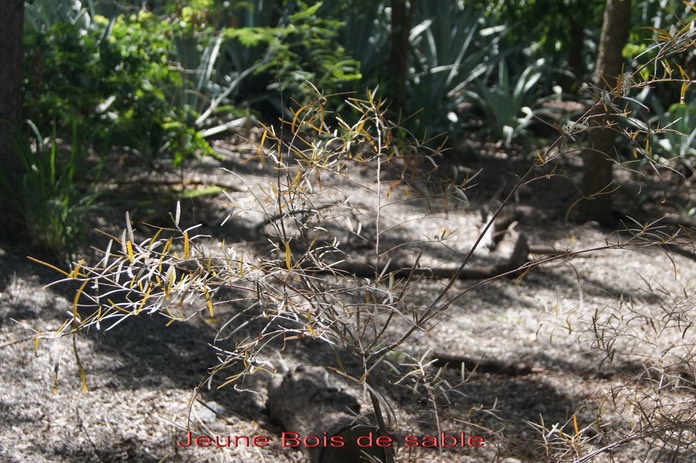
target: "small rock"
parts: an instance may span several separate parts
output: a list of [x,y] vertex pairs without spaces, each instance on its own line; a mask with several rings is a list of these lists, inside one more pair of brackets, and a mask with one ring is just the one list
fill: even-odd
[[205,403],[196,403],[195,411],[199,419],[204,422],[213,422],[219,419],[220,416],[224,416],[226,411],[224,407],[214,401],[210,401]]

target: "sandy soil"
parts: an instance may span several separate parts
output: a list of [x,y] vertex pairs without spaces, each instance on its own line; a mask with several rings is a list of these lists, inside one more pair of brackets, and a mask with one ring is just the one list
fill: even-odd
[[[694,297],[696,273],[694,246],[640,246],[578,254],[541,265],[520,280],[502,278],[471,290],[428,330],[418,331],[388,361],[400,375],[409,370],[409,356],[429,360],[433,353],[443,352],[481,361],[481,371],[427,367],[427,375],[438,380],[430,390],[423,382],[396,381],[387,368],[378,381],[396,417],[397,460],[417,462],[503,462],[584,461],[603,462],[696,462],[695,450],[687,443],[690,430],[660,432],[670,419],[679,418],[693,429],[693,419],[687,414],[694,402]],[[74,285],[45,286],[60,275],[25,258],[29,255],[48,260],[37,251],[0,245],[0,415],[0,462],[259,462],[278,463],[304,461],[304,453],[281,445],[281,427],[270,419],[265,397],[273,375],[259,372],[235,388],[194,390],[217,360],[211,344],[220,325],[202,316],[168,327],[163,316],[135,317],[111,330],[91,330],[74,337],[80,360],[87,372],[88,391],[83,393],[71,337],[45,339],[35,346],[32,336],[58,328],[71,310]],[[501,155],[462,155],[462,167],[442,167],[461,175],[483,168],[475,187],[446,202],[429,184],[421,187],[433,196],[409,200],[407,185],[391,188],[399,170],[385,170],[381,202],[377,203],[375,172],[358,166],[335,179],[325,178],[320,196],[323,202],[350,200],[351,208],[332,208],[325,215],[327,229],[343,229],[364,222],[382,204],[383,221],[393,228],[383,236],[390,243],[419,242],[401,253],[406,260],[422,253],[422,266],[459,265],[482,225],[481,207],[495,208],[526,164]],[[255,150],[221,142],[217,145],[225,161],[208,159],[183,171],[182,188],[193,189],[212,184],[223,185],[229,192],[182,201],[184,224],[203,223],[210,248],[224,243],[251,259],[269,255],[268,228],[258,227],[265,219],[258,202],[275,180],[272,166],[251,160]],[[523,186],[508,210],[519,221],[515,228],[536,244],[573,252],[630,239],[592,224],[565,223],[564,214],[572,198],[578,165],[566,160],[559,168],[568,175]],[[143,223],[167,224],[176,200],[152,185],[147,201],[136,201],[133,192],[156,179],[180,179],[181,171],[163,171],[128,184],[136,176],[127,170],[114,182],[90,225],[119,235],[127,209],[141,236],[150,233]],[[649,179],[638,185],[635,178],[619,175],[625,189],[618,199],[628,212],[639,211],[641,224],[666,213],[678,214],[690,201],[687,184],[673,185],[676,194],[660,207],[635,209],[637,188],[643,188],[643,197],[658,198],[660,193]],[[267,356],[290,369],[301,364],[331,365],[331,353],[317,341],[300,340]],[[486,444],[438,450],[406,447],[406,436],[438,435],[441,430],[452,436],[481,436]],[[261,436],[260,445],[220,448],[197,445],[181,448],[189,430],[208,436]],[[428,300],[447,280],[422,278],[412,284],[414,305]],[[510,244],[505,240],[495,252],[480,251],[472,265],[486,265],[504,258]],[[366,407],[370,408],[365,388],[341,384]],[[219,306],[218,317],[232,316],[239,308],[234,303]],[[478,281],[459,280],[450,292],[464,291]],[[106,243],[103,235],[89,233],[88,240],[98,248]],[[348,243],[355,253],[367,253],[358,242]],[[231,210],[242,211],[247,210],[222,223]],[[652,416],[654,428],[646,427],[645,416]]]

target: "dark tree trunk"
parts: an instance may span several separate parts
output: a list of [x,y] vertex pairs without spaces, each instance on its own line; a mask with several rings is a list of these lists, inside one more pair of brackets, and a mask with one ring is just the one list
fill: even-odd
[[24,12],[24,0],[0,0],[0,181],[0,239],[17,240],[22,234],[22,205],[21,183],[22,168],[15,146],[16,138],[21,120],[22,48]]
[[[613,116],[607,114],[603,105],[598,104],[593,118],[595,122],[588,133],[588,148],[584,154],[584,172],[582,184],[582,191],[585,198],[581,205],[582,219],[598,221],[603,224],[613,223],[612,210],[612,170],[615,153],[615,144],[616,132],[606,126]],[[631,15],[631,0],[607,0],[604,15],[594,80],[599,92],[611,90],[615,86],[623,64],[622,51],[628,39]]]
[[586,71],[583,58],[584,42],[584,22],[573,17],[572,10],[568,15],[570,23],[570,34],[567,59],[568,63],[568,69],[574,76],[566,78],[564,82],[566,91],[575,92],[585,75]]
[[391,45],[387,71],[389,86],[388,93],[392,100],[394,109],[399,110],[403,109],[408,66],[408,59],[410,51],[410,45],[409,36],[412,25],[414,8],[416,0],[391,0]]

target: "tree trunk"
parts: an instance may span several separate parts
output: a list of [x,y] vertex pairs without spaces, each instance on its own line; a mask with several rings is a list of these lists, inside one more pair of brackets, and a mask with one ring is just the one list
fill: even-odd
[[15,143],[21,121],[21,94],[22,72],[24,4],[23,0],[0,0],[0,239],[15,240],[22,236],[22,205],[21,183],[22,168],[16,149]]
[[[584,154],[584,172],[582,184],[582,191],[585,199],[581,205],[581,215],[583,220],[594,220],[603,224],[610,224],[614,221],[612,214],[612,171],[615,148],[614,141],[617,133],[607,126],[613,115],[607,114],[603,105],[597,105],[592,118],[594,122],[588,133],[588,148]],[[595,98],[601,98],[601,92],[613,89],[617,81],[617,77],[622,71],[622,51],[627,41],[630,27],[631,11],[631,0],[607,0],[604,15],[594,80],[599,91]]]
[[568,70],[574,75],[564,78],[565,90],[571,92],[575,92],[578,88],[585,76],[586,70],[583,57],[584,43],[584,26],[585,22],[573,16],[573,11],[568,11],[568,19],[570,22],[570,36],[568,46],[568,53],[567,57],[568,65]]
[[409,36],[412,25],[414,8],[415,9],[415,0],[391,0],[391,40],[390,54],[388,64],[389,68],[387,71],[389,86],[388,93],[393,102],[393,108],[398,111],[404,108],[404,98],[406,91],[406,83],[408,67],[408,59],[410,51],[410,43]]

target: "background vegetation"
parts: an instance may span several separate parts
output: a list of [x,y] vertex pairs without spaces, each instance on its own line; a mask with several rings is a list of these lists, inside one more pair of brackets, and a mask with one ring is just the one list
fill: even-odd
[[[578,202],[597,204],[612,191],[612,166],[628,167],[643,174],[672,172],[686,180],[696,173],[696,117],[693,3],[671,0],[633,1],[623,22],[627,36],[616,42],[620,72],[606,71],[602,50],[607,34],[608,12],[621,1],[542,0],[530,1],[340,1],[263,0],[64,1],[35,0],[25,4],[22,102],[24,120],[13,139],[13,149],[20,161],[22,201],[13,206],[37,246],[68,258],[65,280],[78,283],[70,319],[53,335],[61,336],[148,312],[183,322],[206,310],[213,318],[219,286],[242,291],[247,319],[264,326],[250,342],[225,352],[211,376],[229,374],[225,385],[258,370],[255,360],[273,340],[310,338],[343,349],[359,369],[339,372],[367,385],[379,429],[387,434],[382,395],[372,377],[412,334],[443,318],[449,307],[466,293],[449,294],[478,244],[492,245],[493,222],[538,170],[562,157],[583,153],[586,178],[603,181],[601,185],[583,183],[577,203],[569,200],[567,217]],[[172,216],[173,224],[140,241],[129,220],[121,236],[112,236],[99,262],[90,265],[79,259],[82,218],[99,203],[98,187],[115,152],[121,164],[138,161],[151,173],[167,163],[176,167],[216,153],[211,142],[236,128],[249,126],[263,120],[258,157],[272,164],[278,178],[271,191],[254,194],[271,232],[272,256],[254,263],[228,253],[214,258],[196,240],[194,229],[181,226],[179,208]],[[399,258],[400,245],[383,243],[382,196],[388,197],[402,181],[413,185],[431,182],[433,158],[443,159],[442,148],[468,144],[501,149],[532,167],[514,180],[514,186],[486,221],[470,253],[428,304],[414,307],[411,278],[418,273],[416,262],[399,275],[390,264]],[[319,286],[314,276],[336,272],[336,257],[350,254],[335,236],[324,237],[315,187],[352,164],[377,172],[377,186],[368,192],[379,201],[371,225],[371,281],[352,267],[343,286]],[[645,245],[694,244],[686,226],[672,236],[635,221],[625,230],[632,238],[606,249]],[[569,436],[540,424],[538,429],[547,441],[548,461],[558,461],[587,443],[584,428]],[[596,344],[611,355],[613,341],[627,332],[606,310],[597,313]],[[659,431],[665,435],[691,429],[692,416],[681,415]],[[617,226],[611,202],[584,217]],[[401,180],[383,186],[380,169],[392,161],[400,170]],[[471,178],[441,183],[462,198]],[[414,321],[410,327],[392,334],[393,320],[401,316]],[[678,358],[679,367],[692,368],[691,343],[684,342],[689,354]],[[687,202],[679,217],[688,225],[696,206]],[[522,275],[536,265],[502,269],[500,273]],[[465,164],[464,150],[454,149],[452,164]],[[657,409],[645,413],[648,425],[661,418]],[[185,302],[198,308],[191,313],[181,310]],[[599,168],[586,160],[602,155]],[[679,438],[677,446],[686,448],[688,439]],[[431,386],[438,378],[420,378]],[[671,329],[671,316],[660,321]],[[11,185],[7,171],[0,180]],[[411,359],[424,372],[423,361]],[[667,400],[658,390],[656,402]],[[599,149],[602,136],[609,147]]]
[[[41,146],[52,149],[43,139],[55,132],[56,140],[65,140],[76,133],[81,142],[71,144],[74,152],[58,161],[76,163],[68,170],[81,173],[63,183],[85,178],[86,151],[106,154],[113,146],[145,159],[151,167],[163,159],[178,164],[193,156],[214,155],[209,138],[251,118],[270,122],[289,115],[292,102],[306,103],[316,88],[326,95],[341,93],[363,95],[366,89],[378,89],[391,100],[387,115],[415,137],[436,146],[446,139],[455,144],[465,137],[530,148],[558,135],[562,124],[579,116],[552,102],[576,101],[588,105],[594,96],[582,87],[593,80],[604,2],[595,0],[485,2],[439,0],[424,2],[384,1],[347,2],[338,0],[319,2],[284,0],[227,1],[215,0],[142,2],[138,1],[34,1],[26,3],[24,46],[24,117],[32,123],[22,129]],[[682,92],[678,81],[627,93],[637,103],[632,110],[649,127],[655,156],[692,172],[694,91]],[[627,66],[636,66],[661,53],[654,40],[688,25],[691,8],[680,0],[635,2],[630,21],[630,35],[623,52]],[[696,66],[689,46],[671,58],[674,69],[690,80]],[[657,77],[655,71],[643,65],[641,78]],[[39,154],[37,162],[46,164],[52,156]]]

